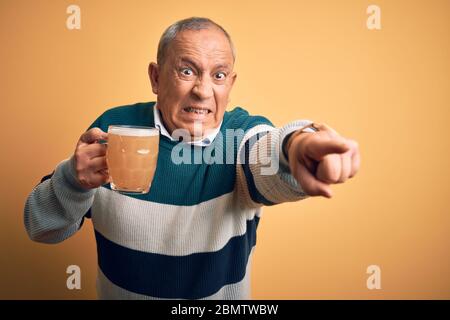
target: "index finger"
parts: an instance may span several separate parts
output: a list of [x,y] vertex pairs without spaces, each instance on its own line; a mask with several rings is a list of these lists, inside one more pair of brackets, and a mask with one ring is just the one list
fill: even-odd
[[337,138],[338,137],[330,139],[318,139],[311,141],[306,151],[307,156],[317,161],[321,161],[326,155],[331,154],[341,154],[347,152],[350,148],[345,139]]
[[84,143],[89,144],[93,143],[99,140],[106,139],[107,139],[108,135],[108,134],[100,129],[101,128],[94,127],[82,134],[82,136],[80,138],[80,142]]
[[331,137],[340,136],[338,132],[329,126],[324,123],[314,123],[314,125],[319,131],[323,131],[327,132],[330,136]]

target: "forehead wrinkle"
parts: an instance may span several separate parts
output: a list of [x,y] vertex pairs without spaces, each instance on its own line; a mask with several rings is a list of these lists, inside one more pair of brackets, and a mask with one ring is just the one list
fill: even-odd
[[222,57],[225,59],[232,53],[229,50],[220,48],[219,46],[212,47],[209,45],[205,45],[202,43],[192,43],[192,41],[177,41],[175,39],[172,48],[173,53],[177,53],[182,54],[185,52],[189,55],[198,56],[204,55],[208,56],[217,57],[217,56]]
[[218,56],[215,54],[206,54],[202,59],[198,54],[194,54],[187,52],[175,56],[175,64],[187,63],[191,64],[198,69],[205,69],[205,65],[207,67],[211,66],[212,69],[224,68],[228,69],[232,69],[232,63],[224,56],[226,55]]
[[215,68],[219,65],[226,66],[231,69],[233,62],[231,48],[227,39],[225,39],[228,48],[223,48],[222,43],[218,43],[205,41],[194,41],[199,38],[195,38],[189,37],[182,33],[174,39],[169,49],[173,58],[175,63],[180,63],[181,59],[185,57],[194,62],[196,66],[199,66],[206,60],[208,64],[212,60]]

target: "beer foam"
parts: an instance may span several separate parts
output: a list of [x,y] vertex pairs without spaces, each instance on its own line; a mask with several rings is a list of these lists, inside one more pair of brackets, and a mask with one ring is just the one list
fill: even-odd
[[143,127],[136,127],[116,126],[110,126],[108,132],[108,133],[125,136],[130,136],[143,137],[154,136],[159,135],[159,131],[157,128]]

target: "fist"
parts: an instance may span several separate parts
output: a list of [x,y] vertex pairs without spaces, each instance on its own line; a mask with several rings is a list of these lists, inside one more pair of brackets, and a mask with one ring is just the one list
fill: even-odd
[[106,145],[98,143],[99,140],[107,140],[108,134],[97,128],[92,128],[84,133],[80,138],[77,144],[74,154],[74,167],[76,174],[76,178],[81,186],[86,189],[93,189],[109,182],[109,176],[106,158]]
[[360,156],[358,144],[356,141],[342,137],[336,131],[324,124],[316,124],[315,126],[320,131],[312,133],[304,132],[292,135],[287,144],[287,149],[289,161],[289,166],[292,174],[308,195],[315,196],[323,196],[329,198],[333,195],[330,185],[344,182],[348,179],[354,177],[358,171],[360,166]]

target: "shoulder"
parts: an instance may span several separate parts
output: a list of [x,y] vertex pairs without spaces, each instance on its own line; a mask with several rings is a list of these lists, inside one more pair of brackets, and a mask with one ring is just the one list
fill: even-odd
[[236,106],[235,108],[230,111],[226,111],[224,117],[224,127],[228,129],[239,129],[247,130],[258,125],[266,125],[273,126],[272,122],[267,118],[263,116],[259,115],[252,115],[246,110],[240,106]]
[[109,125],[129,125],[150,126],[154,126],[153,112],[153,108],[156,102],[141,102],[135,104],[119,106],[111,108],[107,110],[102,114],[93,122],[89,128],[98,127],[104,131],[107,131]]

